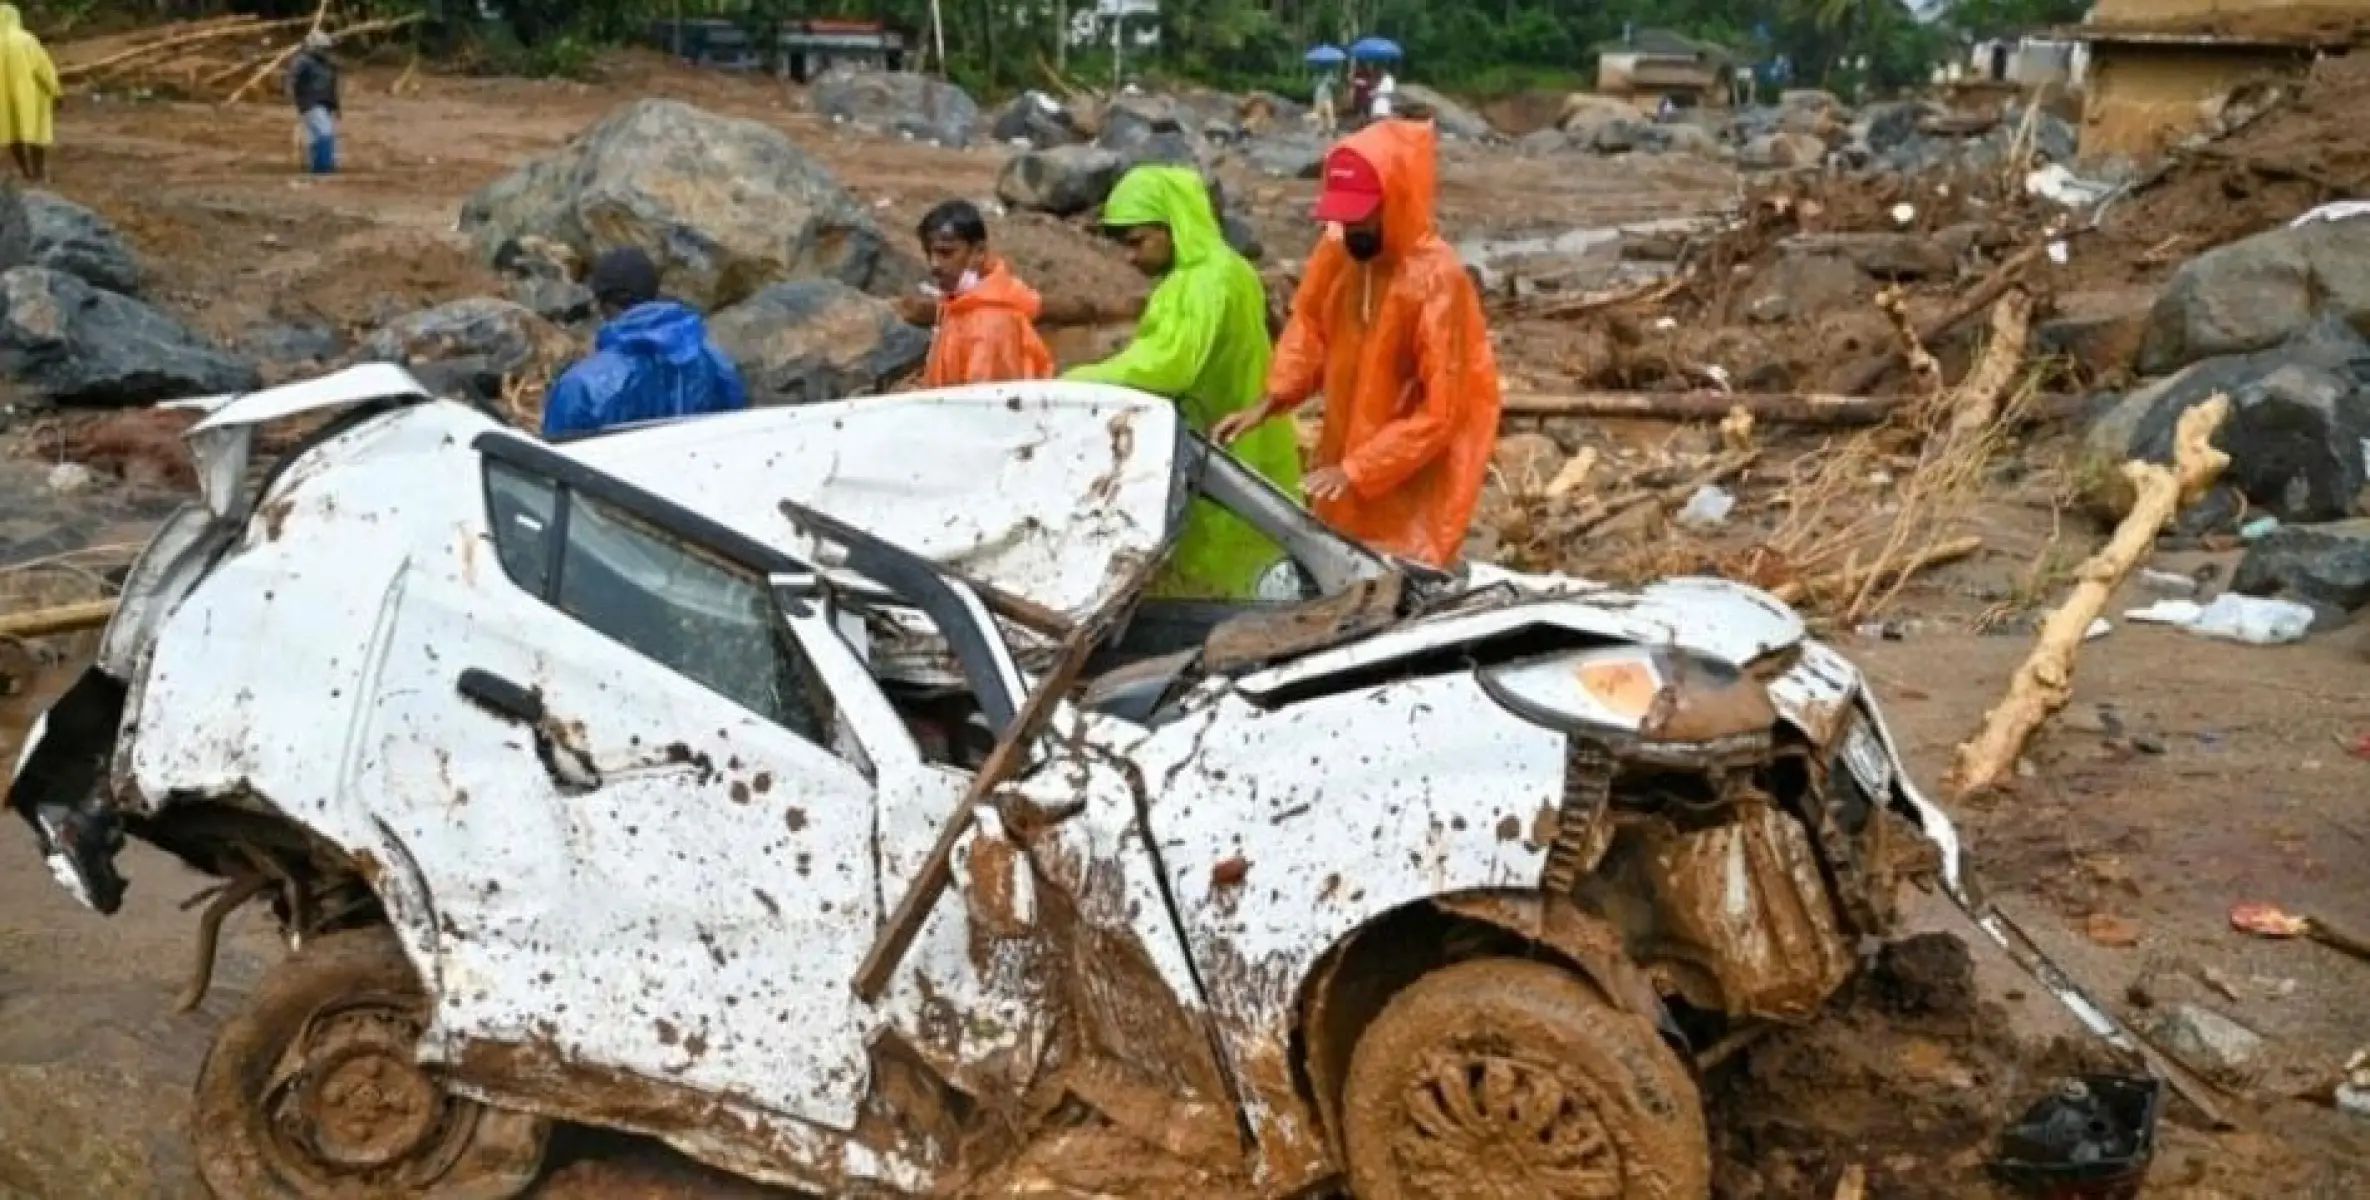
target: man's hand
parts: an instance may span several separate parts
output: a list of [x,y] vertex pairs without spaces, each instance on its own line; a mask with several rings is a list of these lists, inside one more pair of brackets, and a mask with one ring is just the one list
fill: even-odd
[[1336,465],[1317,469],[1304,477],[1303,484],[1304,493],[1312,500],[1323,501],[1336,500],[1346,494],[1350,483],[1348,475],[1342,467]]
[[1263,402],[1223,418],[1212,428],[1211,437],[1219,445],[1230,445],[1242,436],[1266,421],[1272,415],[1268,403]]
[[928,328],[935,325],[938,305],[934,298],[922,295],[904,295],[894,300],[894,306],[901,320],[910,325]]

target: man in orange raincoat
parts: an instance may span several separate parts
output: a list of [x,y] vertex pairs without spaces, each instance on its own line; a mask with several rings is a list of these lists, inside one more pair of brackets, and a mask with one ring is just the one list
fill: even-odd
[[1458,560],[1495,445],[1502,391],[1477,292],[1453,248],[1440,237],[1434,222],[1437,134],[1430,122],[1382,120],[1339,144],[1328,156],[1315,218],[1333,224],[1312,257],[1272,364],[1263,402],[1222,423],[1214,432],[1222,442],[1303,404],[1321,389],[1325,398],[1321,436],[1303,486],[1318,516],[1345,534],[1408,559],[1444,568]]
[[989,253],[985,220],[974,204],[956,199],[936,206],[921,220],[918,231],[932,278],[929,297],[915,297],[905,306],[907,319],[917,324],[935,323],[936,329],[925,366],[924,387],[931,388],[1050,378],[1054,372],[1053,357],[1033,325],[1042,310],[1039,294],[1015,277],[1002,260]]

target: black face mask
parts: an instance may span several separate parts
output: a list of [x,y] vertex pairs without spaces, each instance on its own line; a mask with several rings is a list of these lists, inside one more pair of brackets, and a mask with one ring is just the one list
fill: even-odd
[[1358,262],[1370,261],[1382,253],[1383,239],[1380,230],[1349,230],[1344,233],[1344,246],[1349,255]]

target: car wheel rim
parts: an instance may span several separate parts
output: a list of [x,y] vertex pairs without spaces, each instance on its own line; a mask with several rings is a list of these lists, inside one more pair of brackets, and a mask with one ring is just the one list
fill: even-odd
[[374,1189],[418,1188],[445,1174],[466,1147],[478,1106],[448,1095],[413,1059],[424,1025],[417,1001],[392,996],[352,999],[316,1012],[291,1044],[261,1097],[266,1147],[278,1174],[290,1182],[318,1190],[366,1185]]
[[1621,1152],[1589,1092],[1560,1070],[1494,1050],[1458,1049],[1433,1052],[1418,1066],[1400,1096],[1401,1113],[1390,1151],[1411,1194],[1448,1198],[1535,1195],[1580,1200],[1617,1200],[1625,1193]]

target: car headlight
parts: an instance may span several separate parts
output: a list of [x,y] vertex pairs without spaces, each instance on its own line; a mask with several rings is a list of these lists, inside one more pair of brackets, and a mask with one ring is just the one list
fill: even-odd
[[1569,653],[1484,668],[1477,677],[1491,696],[1515,715],[1549,728],[1586,733],[1620,743],[1710,751],[1745,743],[1766,744],[1779,717],[1763,685],[1740,671],[1665,646],[1627,646]]

